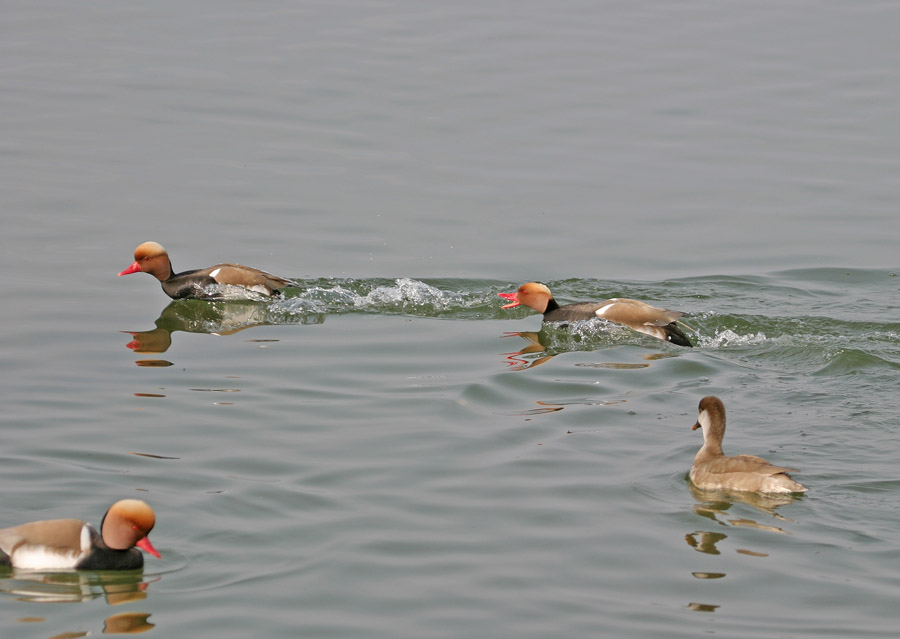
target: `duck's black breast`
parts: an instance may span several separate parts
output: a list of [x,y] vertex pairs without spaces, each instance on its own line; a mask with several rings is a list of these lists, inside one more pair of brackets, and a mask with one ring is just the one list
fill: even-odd
[[79,570],[134,570],[142,568],[144,564],[144,558],[142,552],[137,548],[132,548],[125,550],[117,550],[109,548],[103,541],[101,536],[91,527],[91,541],[92,549],[89,555],[78,563],[75,568]]
[[217,283],[206,271],[210,269],[199,269],[184,272],[173,275],[168,279],[161,283],[164,291],[168,296],[174,299],[186,299],[190,298],[207,299],[214,299],[219,296],[212,294],[204,296],[203,291],[206,287]]
[[595,313],[603,304],[593,302],[582,302],[558,306],[554,308],[549,307],[543,316],[544,321],[554,322],[587,320],[597,318]]
[[93,551],[90,555],[79,563],[76,568],[80,570],[134,570],[142,568],[144,564],[144,559],[140,550],[136,548],[126,550],[98,549]]

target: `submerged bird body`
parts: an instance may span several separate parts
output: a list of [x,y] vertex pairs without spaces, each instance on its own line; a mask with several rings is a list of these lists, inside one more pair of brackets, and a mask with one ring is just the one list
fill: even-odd
[[510,308],[521,305],[527,306],[542,314],[545,322],[563,322],[585,320],[596,318],[603,319],[626,326],[634,330],[677,345],[691,347],[692,343],[676,323],[685,313],[655,307],[649,304],[636,300],[624,298],[613,298],[599,302],[581,302],[563,305],[559,305],[553,297],[548,287],[540,283],[533,282],[524,284],[514,293],[500,293],[499,296],[512,302],[501,308]]
[[228,287],[235,287],[267,296],[280,295],[280,289],[290,286],[297,286],[296,282],[271,274],[256,268],[230,263],[225,263],[206,268],[174,273],[166,249],[156,242],[146,242],[136,247],[133,264],[118,274],[120,276],[138,272],[147,272],[159,280],[165,293],[173,299],[186,299],[191,298],[213,300],[241,296],[229,295]]
[[697,422],[693,425],[692,430],[702,428],[704,443],[694,459],[690,472],[690,478],[696,487],[703,490],[724,490],[765,493],[800,493],[808,491],[805,487],[791,478],[788,473],[796,469],[775,466],[760,457],[749,455],[725,456],[721,446],[725,431],[725,409],[721,400],[716,397],[709,396],[702,399],[699,405]]
[[80,570],[129,570],[142,568],[144,561],[140,548],[159,558],[159,554],[147,538],[155,523],[155,516],[150,506],[141,500],[127,499],[118,501],[110,507],[103,519],[100,533],[86,522],[78,519],[63,519],[38,521],[0,530],[0,564],[24,569],[41,570],[75,569]]

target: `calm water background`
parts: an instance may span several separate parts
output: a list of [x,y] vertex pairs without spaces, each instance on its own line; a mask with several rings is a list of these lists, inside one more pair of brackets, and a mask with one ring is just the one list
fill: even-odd
[[[899,5],[877,2],[413,3],[415,2],[4,2],[0,30],[0,143],[2,346],[1,526],[68,515],[98,521],[112,500],[139,495],[155,507],[159,520],[151,537],[163,556],[138,576],[0,574],[0,624],[4,638],[111,632],[127,621],[155,636],[376,637],[698,637],[889,637],[897,629],[900,427],[897,214],[900,168]],[[809,496],[777,502],[694,494],[684,477],[701,439],[691,430],[698,400],[707,393],[723,396],[731,418],[725,452],[748,452],[799,468]],[[502,311],[496,294],[533,278],[547,281],[562,301],[632,296],[691,312],[698,348],[684,350],[600,323],[541,331],[539,318],[523,310]],[[165,243],[178,270],[237,260],[300,279],[302,286],[272,304],[168,303],[155,281],[143,275],[117,279],[139,241]]]

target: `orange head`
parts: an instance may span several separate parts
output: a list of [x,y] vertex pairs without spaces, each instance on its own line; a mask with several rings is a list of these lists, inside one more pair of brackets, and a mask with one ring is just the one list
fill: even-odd
[[155,525],[155,514],[151,507],[142,500],[132,499],[124,499],[113,504],[104,516],[101,526],[101,536],[104,542],[109,548],[119,550],[126,550],[136,546],[148,552],[157,558],[162,558],[146,537]]
[[513,308],[521,304],[527,306],[540,313],[544,313],[552,297],[552,295],[548,287],[535,281],[521,285],[515,293],[500,293],[497,295],[512,302],[501,307],[503,308]]
[[150,274],[162,281],[168,279],[172,273],[171,263],[165,248],[158,243],[150,241],[142,243],[135,249],[134,256],[134,262],[127,268],[117,274],[120,276],[138,272],[145,272]]

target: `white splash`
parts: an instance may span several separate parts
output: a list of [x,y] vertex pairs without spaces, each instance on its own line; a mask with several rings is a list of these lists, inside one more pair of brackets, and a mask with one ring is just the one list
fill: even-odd
[[757,332],[756,334],[740,335],[730,329],[726,329],[722,331],[717,330],[715,336],[700,336],[698,340],[699,345],[705,347],[717,347],[740,346],[760,344],[765,342],[768,338],[763,332]]
[[355,303],[356,308],[372,306],[393,305],[399,304],[406,308],[420,308],[425,307],[438,310],[445,310],[450,307],[450,302],[442,291],[426,283],[408,278],[398,278],[394,287],[377,287],[364,297],[358,298]]
[[204,295],[215,296],[222,300],[229,300],[266,301],[272,298],[266,293],[240,286],[220,284],[211,284],[200,288]]

